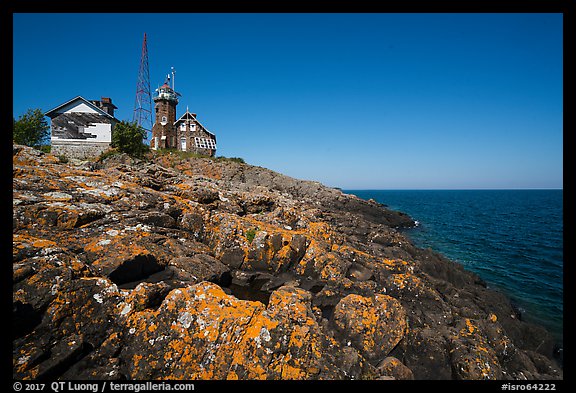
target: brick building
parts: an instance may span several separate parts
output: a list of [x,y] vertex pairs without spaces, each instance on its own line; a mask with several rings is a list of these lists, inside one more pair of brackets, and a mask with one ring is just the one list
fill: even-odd
[[180,94],[174,90],[173,80],[171,87],[169,75],[166,82],[156,90],[156,94],[153,99],[155,103],[155,121],[152,128],[152,138],[150,142],[151,149],[170,148],[184,151],[188,151],[210,156],[214,156],[216,152],[216,136],[205,128],[197,119],[195,113],[191,113],[187,110],[180,118],[176,119],[176,106],[178,105]]

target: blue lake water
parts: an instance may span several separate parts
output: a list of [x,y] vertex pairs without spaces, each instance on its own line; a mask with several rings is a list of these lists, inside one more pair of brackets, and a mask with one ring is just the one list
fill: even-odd
[[483,278],[490,287],[497,288],[508,295],[523,312],[523,319],[546,326],[559,342],[563,341],[563,190],[343,190],[366,200],[371,198],[395,210],[405,212],[420,223],[417,227],[404,232],[417,246],[430,248],[463,265]]

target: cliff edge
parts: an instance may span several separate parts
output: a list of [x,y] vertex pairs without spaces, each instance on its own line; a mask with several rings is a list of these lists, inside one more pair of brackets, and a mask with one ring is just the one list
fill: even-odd
[[154,154],[143,162],[120,154],[100,162],[61,162],[58,158],[24,146],[13,145],[13,377],[17,379],[513,379],[562,379],[562,369],[552,360],[553,340],[543,328],[521,321],[505,296],[487,288],[480,278],[434,252],[415,247],[399,230],[414,225],[409,216],[314,182],[297,180],[260,167],[223,160],[181,158],[170,154]]

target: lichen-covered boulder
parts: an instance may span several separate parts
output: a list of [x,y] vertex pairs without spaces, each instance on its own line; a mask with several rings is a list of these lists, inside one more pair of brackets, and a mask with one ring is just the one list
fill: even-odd
[[[341,378],[343,374],[335,363],[339,346],[336,342],[325,337],[316,321],[310,306],[311,294],[299,288],[283,287],[272,293],[268,307],[259,302],[243,301],[227,294],[217,285],[205,281],[192,286],[171,291],[157,310],[130,311],[125,331],[125,344],[120,356],[122,360],[122,373],[133,379],[296,379]],[[360,357],[356,363],[358,369],[363,370]]]
[[390,356],[384,359],[378,364],[377,371],[382,376],[391,377],[397,380],[413,380],[414,378],[412,371],[405,365],[401,361],[394,357]]
[[334,322],[337,327],[366,358],[370,360],[377,360],[383,358],[396,346],[403,337],[407,328],[406,314],[401,304],[395,299],[387,295],[377,294],[372,298],[351,294],[339,301],[334,310]]
[[458,379],[502,379],[502,374],[501,367],[495,352],[493,348],[489,345],[486,337],[479,324],[470,319],[466,318],[459,321],[456,328],[457,332],[451,339],[450,344],[453,370]]

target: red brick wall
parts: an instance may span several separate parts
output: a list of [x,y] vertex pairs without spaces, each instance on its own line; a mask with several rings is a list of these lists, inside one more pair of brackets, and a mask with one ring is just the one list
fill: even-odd
[[[154,146],[155,137],[158,137],[159,143],[159,148],[177,148],[178,144],[176,132],[174,127],[174,123],[176,120],[176,104],[166,100],[160,100],[155,103],[155,122],[152,128],[152,135],[151,146]],[[168,119],[165,125],[161,124],[163,115]],[[162,142],[161,137],[166,135],[165,146]]]

